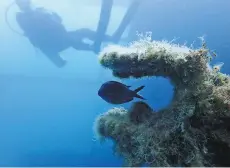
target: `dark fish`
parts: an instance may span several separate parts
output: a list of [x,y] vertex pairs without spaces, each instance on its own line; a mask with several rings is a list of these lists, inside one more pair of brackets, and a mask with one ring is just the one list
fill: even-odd
[[131,87],[115,81],[109,81],[105,83],[99,88],[98,95],[104,100],[109,103],[114,104],[121,104],[126,103],[132,101],[134,97],[145,100],[142,96],[138,95],[138,92],[144,88],[144,86],[142,86],[134,90],[130,90],[129,88]]

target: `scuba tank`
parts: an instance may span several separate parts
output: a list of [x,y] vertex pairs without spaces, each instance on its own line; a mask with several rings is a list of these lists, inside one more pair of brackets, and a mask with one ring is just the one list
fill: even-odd
[[[44,16],[44,15],[48,15],[52,16],[47,18],[47,20],[46,18],[47,22],[46,24],[49,24],[53,22],[51,21],[55,22],[56,26],[61,26],[65,27],[62,25],[61,24],[62,20],[61,19],[57,14],[53,13],[52,13],[48,11],[43,8],[36,8],[35,10],[40,14]],[[5,21],[7,25],[12,31],[13,32],[19,35],[24,36],[25,36],[24,34],[18,31],[11,26],[8,19],[8,14],[13,5],[17,4],[16,3],[16,0],[13,1],[13,2],[8,5],[5,11]],[[24,1],[22,0],[21,0],[22,2]]]

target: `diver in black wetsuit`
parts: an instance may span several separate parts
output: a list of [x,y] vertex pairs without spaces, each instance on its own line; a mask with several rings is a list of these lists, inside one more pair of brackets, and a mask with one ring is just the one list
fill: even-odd
[[[16,18],[19,25],[24,32],[24,36],[28,38],[32,45],[41,50],[47,57],[51,61],[58,67],[63,67],[67,62],[61,58],[59,54],[62,51],[70,47],[80,50],[92,51],[96,53],[100,52],[101,43],[104,41],[118,42],[129,23],[133,17],[139,5],[139,0],[132,0],[134,1],[128,10],[121,23],[119,27],[112,37],[106,35],[106,32],[110,18],[112,6],[113,6],[113,0],[102,0],[102,5],[99,24],[96,32],[85,28],[70,32],[66,30],[62,23],[62,20],[58,14],[54,13],[49,13],[43,8],[37,8],[33,9],[32,5],[30,0],[15,0],[16,5],[17,4],[21,11],[17,13]],[[93,45],[88,44],[83,42],[84,37],[90,39],[88,40],[95,41]]]
[[[102,0],[100,18],[97,29],[97,35],[95,39],[94,46],[93,45],[95,53],[100,51],[101,44],[104,40],[106,37],[106,30],[107,30],[110,18],[114,0]],[[119,26],[115,32],[112,37],[112,42],[117,43],[120,41],[122,35],[127,27],[130,23],[134,17],[140,5],[140,3],[144,1],[145,0],[132,0],[131,4],[128,9]]]
[[[55,13],[49,13],[43,8],[37,8],[33,9],[30,0],[15,0],[16,5],[17,4],[21,11],[17,13],[16,18],[17,22],[21,28],[24,32],[24,36],[28,38],[32,45],[41,50],[47,57],[51,61],[58,67],[63,67],[67,62],[61,58],[58,53],[70,47],[80,50],[94,51],[94,48],[88,44],[83,42],[84,37],[90,40],[95,41],[96,36],[96,32],[85,28],[70,32],[66,30],[62,23],[62,19]],[[107,41],[111,41],[111,37],[107,36],[103,36],[103,40]]]

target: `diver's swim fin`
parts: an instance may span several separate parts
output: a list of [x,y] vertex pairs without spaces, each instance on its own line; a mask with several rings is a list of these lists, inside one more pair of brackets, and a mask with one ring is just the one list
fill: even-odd
[[128,9],[124,17],[123,18],[123,19],[117,30],[115,32],[113,36],[113,40],[114,38],[113,42],[118,43],[120,41],[121,37],[123,34],[125,30],[130,23],[137,11],[140,5],[141,0],[134,0]]
[[113,4],[113,0],[102,0],[101,10],[100,14],[100,18],[97,29],[96,37],[94,43],[94,49],[96,53],[100,51],[101,44],[104,39],[105,39],[106,33],[108,26],[111,15],[112,8]]

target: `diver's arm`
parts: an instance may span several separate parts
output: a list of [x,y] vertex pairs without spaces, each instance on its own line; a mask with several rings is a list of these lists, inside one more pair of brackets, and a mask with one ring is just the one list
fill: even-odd
[[62,56],[59,55],[59,53],[47,50],[48,49],[41,48],[40,49],[45,55],[56,67],[61,68],[65,66],[66,65],[66,61],[60,57]]

